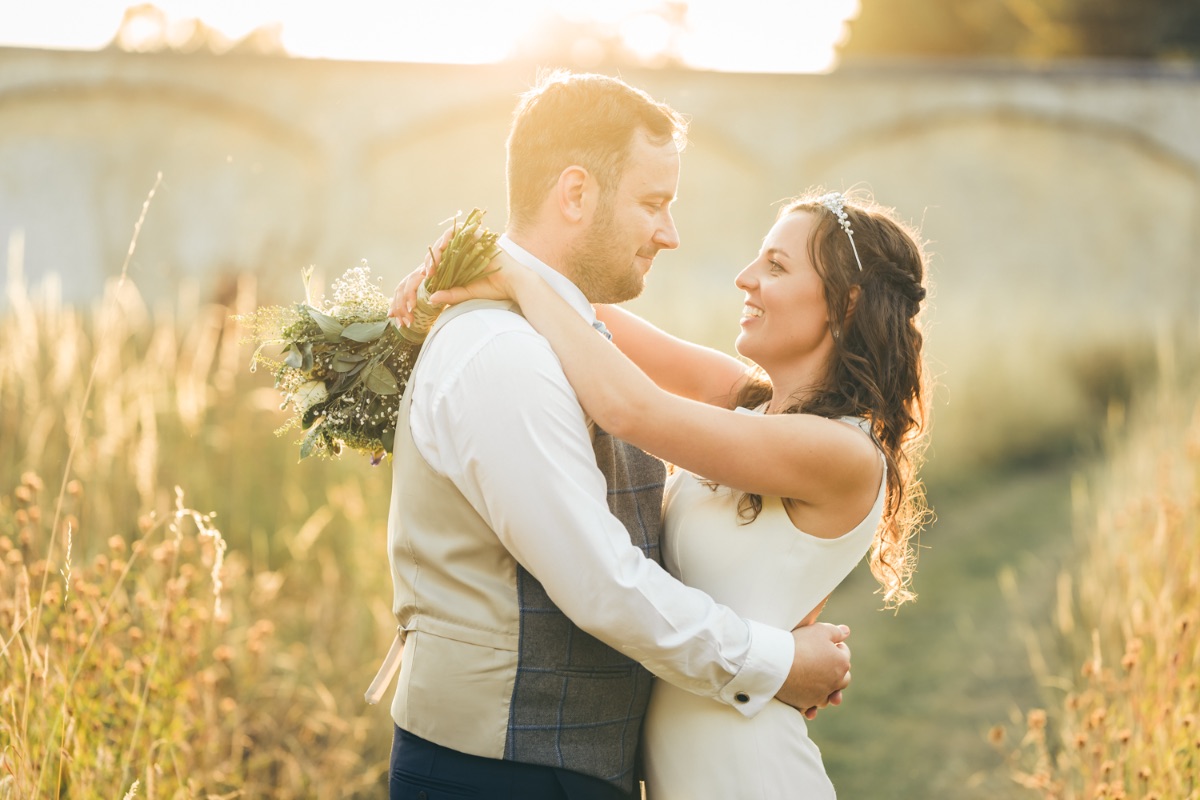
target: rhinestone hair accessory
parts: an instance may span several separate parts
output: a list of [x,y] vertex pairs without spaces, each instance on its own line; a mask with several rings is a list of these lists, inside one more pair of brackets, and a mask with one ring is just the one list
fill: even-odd
[[852,230],[848,216],[844,208],[846,199],[841,192],[830,192],[818,197],[815,202],[827,208],[836,216],[840,225],[849,238],[859,270],[863,272],[863,266],[856,247]]

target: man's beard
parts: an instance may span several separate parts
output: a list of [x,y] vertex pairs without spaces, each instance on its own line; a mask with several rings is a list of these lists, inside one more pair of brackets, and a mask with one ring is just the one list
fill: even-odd
[[568,255],[566,265],[572,280],[591,303],[619,303],[637,297],[642,293],[645,283],[644,276],[624,253],[619,252],[612,208],[597,209],[597,217]]

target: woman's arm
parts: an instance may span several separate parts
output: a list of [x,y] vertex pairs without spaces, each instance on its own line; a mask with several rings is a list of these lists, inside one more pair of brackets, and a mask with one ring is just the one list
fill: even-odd
[[[673,336],[622,308],[615,306],[597,305],[595,314],[608,328],[614,344],[663,389],[678,395],[725,408],[732,408],[738,392],[750,377],[750,370],[734,357]],[[416,300],[416,288],[434,266],[453,233],[452,228],[431,248],[427,258],[397,285],[389,313],[402,325],[412,324],[412,310]]]
[[634,314],[618,306],[596,305],[597,315],[613,336],[613,343],[660,387],[674,394],[726,408],[733,406],[737,393],[749,378],[750,372],[745,364],[719,351],[692,343],[669,334]]
[[551,343],[585,411],[607,432],[701,476],[741,491],[791,498],[813,505],[844,504],[854,522],[861,518],[876,496],[882,469],[875,447],[859,429],[841,422],[808,415],[750,415],[720,408],[672,394],[658,387],[643,371],[584,322],[540,277],[501,256],[498,262],[508,265],[466,288],[436,293],[432,302],[460,302],[477,296],[516,300],[524,316]]
[[[732,408],[738,392],[749,378],[751,373],[745,364],[726,354],[674,337],[628,311],[615,306],[599,304],[595,306],[597,317],[607,326],[615,344],[660,386],[670,392],[696,400],[727,408]],[[411,324],[418,285],[435,266],[453,231],[449,229],[431,249],[422,264],[400,282],[394,294],[389,313],[401,325]]]

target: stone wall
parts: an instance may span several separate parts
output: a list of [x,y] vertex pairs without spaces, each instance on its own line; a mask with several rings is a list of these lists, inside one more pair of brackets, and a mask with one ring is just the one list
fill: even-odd
[[[1023,349],[1071,340],[1077,331],[1144,331],[1156,317],[1195,319],[1200,307],[1200,73],[1097,65],[1048,69],[920,63],[862,67],[822,76],[625,71],[623,77],[692,117],[676,213],[683,247],[659,258],[640,309],[680,334],[729,348],[742,299],[731,283],[773,220],[774,203],[817,183],[832,188],[865,187],[922,228],[934,257],[931,344],[950,391],[968,394],[978,359],[1024,360]],[[504,223],[503,142],[515,98],[534,78],[530,65],[446,66],[305,61],[247,56],[179,56],[0,49],[0,235],[23,245],[24,273],[31,282],[51,272],[61,275],[68,301],[88,301],[119,271],[146,194],[162,173],[129,273],[148,298],[170,297],[185,283],[211,296],[222,277],[249,270],[261,276],[264,298],[285,301],[299,294],[298,269],[313,263],[327,279],[365,258],[388,284],[410,269],[451,212],[480,204],[495,228]],[[1054,363],[1011,368],[1024,387],[1053,373]],[[1019,345],[999,354],[997,339]]]

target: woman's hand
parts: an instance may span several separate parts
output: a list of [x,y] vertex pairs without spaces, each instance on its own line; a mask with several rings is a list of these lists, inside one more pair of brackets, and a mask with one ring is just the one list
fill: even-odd
[[472,299],[509,300],[519,302],[518,294],[523,281],[537,276],[502,250],[490,263],[487,274],[463,287],[456,287],[435,292],[429,299],[434,304],[454,305]]
[[428,274],[428,269],[423,263],[402,280],[396,288],[388,313],[388,317],[394,319],[399,326],[406,327],[411,324],[413,317],[412,312],[415,306],[418,287]]
[[422,263],[399,283],[395,291],[389,310],[388,316],[395,319],[400,326],[411,326],[419,285],[435,271],[443,253],[453,237],[455,230],[452,226],[430,247]]

